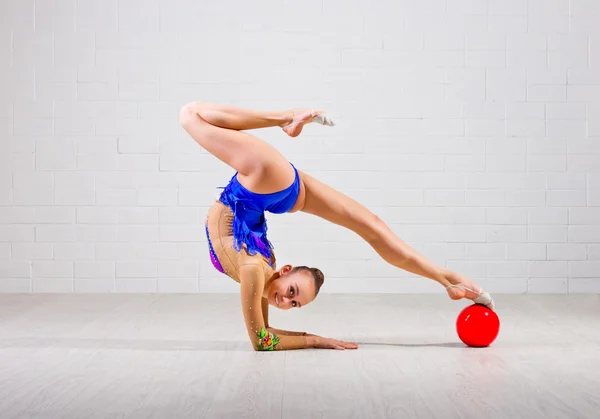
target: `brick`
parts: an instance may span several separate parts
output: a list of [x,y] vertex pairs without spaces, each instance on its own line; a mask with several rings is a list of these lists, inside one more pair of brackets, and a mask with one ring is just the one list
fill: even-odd
[[477,190],[473,191],[466,191],[465,196],[465,204],[469,206],[481,206],[486,207],[501,206],[505,205],[506,201],[506,196],[504,191],[500,191],[490,190],[487,191],[483,190]]
[[77,210],[77,224],[118,224],[118,216],[119,212],[117,208],[95,207],[78,207]]
[[76,221],[76,209],[67,207],[59,207],[55,206],[51,207],[45,207],[37,206],[35,209],[35,223],[40,224],[74,224]]
[[554,172],[563,172],[567,170],[567,161],[566,156],[554,155],[533,155],[529,154],[527,161],[527,167],[529,171]]
[[532,102],[567,102],[567,86],[549,85],[530,85],[527,89],[527,101]]
[[74,277],[79,279],[100,278],[106,279],[115,278],[115,262],[90,262],[84,261],[86,262],[74,262]]
[[23,261],[0,261],[0,278],[31,278],[31,263]]
[[484,137],[501,137],[505,135],[505,121],[501,119],[477,119],[473,120],[465,120],[465,132],[467,136]]
[[600,225],[600,214],[596,208],[569,208],[569,225]]
[[94,260],[94,245],[90,243],[54,243],[54,259],[57,260],[75,261],[84,260]]
[[162,278],[158,278],[158,293],[191,293],[195,294],[199,292],[198,282],[198,278],[170,278],[166,279]]
[[546,120],[546,137],[559,137],[582,138],[586,136],[586,122],[583,120]]
[[568,271],[570,277],[585,278],[597,278],[600,265],[600,261],[568,261]]
[[34,207],[0,207],[0,224],[28,224],[34,222]]
[[568,208],[528,208],[528,219],[527,223],[530,225],[568,225]]
[[568,290],[567,278],[528,278],[528,292],[533,294],[537,293],[544,294],[566,294]]
[[600,227],[594,226],[569,226],[569,243],[600,243]]
[[103,261],[130,261],[136,259],[135,247],[133,244],[113,243],[97,243],[93,245],[94,247],[95,259]]
[[528,263],[531,262],[523,261],[493,261],[486,263],[486,273],[488,278],[505,278],[526,277],[528,274]]
[[142,154],[147,153],[154,154],[159,152],[159,137],[133,136],[120,136],[118,139],[118,152],[123,153]]
[[159,209],[155,208],[120,208],[118,215],[118,222],[121,224],[158,224],[159,218]]
[[116,278],[157,278],[157,262],[116,262]]
[[77,170],[82,171],[104,171],[117,170],[118,166],[118,155],[106,153],[88,153],[84,154],[77,154],[76,160]]
[[506,118],[510,120],[543,120],[545,117],[545,105],[536,103],[506,103]]
[[458,190],[425,190],[424,193],[424,201],[423,201],[426,206],[450,206],[465,205],[465,192]]
[[76,241],[80,242],[88,243],[117,242],[117,227],[112,225],[78,225],[76,228]]
[[532,260],[546,260],[546,243],[512,243],[507,246],[507,260],[523,260],[527,261]]
[[535,154],[556,154],[564,156],[567,151],[567,141],[563,139],[549,139],[527,139],[527,149],[528,153]]
[[528,229],[528,241],[534,243],[567,243],[567,232],[568,230],[566,226],[530,226]]
[[115,282],[115,288],[117,293],[154,293],[158,292],[157,283],[157,279],[117,279]]
[[64,189],[60,188],[55,190],[55,194],[54,201],[56,205],[93,205],[95,202],[95,195],[94,190],[80,189]]
[[82,137],[76,139],[76,150],[78,155],[82,155],[111,154],[117,154],[117,137]]
[[504,51],[483,51],[472,50],[467,51],[465,61],[466,67],[471,68],[502,68],[507,67],[507,53]]
[[567,260],[586,260],[587,256],[587,245],[583,244],[547,244],[547,256],[548,260],[564,261]]
[[73,278],[73,263],[64,261],[32,261],[32,278]]
[[546,200],[547,206],[552,207],[582,207],[586,206],[587,199],[586,192],[581,190],[551,190],[546,192]]
[[563,120],[567,119],[582,120],[586,120],[586,108],[585,104],[571,103],[549,103],[545,105],[546,107],[546,119],[551,120],[549,119]]
[[485,171],[485,156],[480,154],[466,154],[464,155],[450,155],[446,156],[445,169],[451,171]]
[[188,261],[163,261],[158,263],[158,277],[177,278],[197,278],[199,271],[199,265],[197,260],[192,260]]
[[570,139],[567,144],[567,152],[570,154],[600,154],[600,141],[592,139],[591,140],[585,139]]
[[135,260],[163,260],[186,259],[196,259],[199,253],[197,248],[194,247],[195,251],[187,254],[180,252],[179,247],[184,245],[197,246],[197,243],[136,243],[134,246]]
[[568,271],[568,262],[564,261],[529,261],[529,276],[535,278],[563,278],[567,277]]
[[13,243],[11,247],[11,260],[53,260],[53,249],[52,244],[40,243]]
[[55,191],[52,189],[18,189],[14,188],[12,195],[12,202],[16,205],[51,205],[55,203]]
[[204,221],[201,217],[200,212],[198,208],[167,207],[162,207],[164,208],[159,208],[159,222],[162,224],[199,224]]
[[96,192],[96,205],[109,206],[135,206],[137,203],[137,194],[136,190],[122,189],[97,189]]
[[161,242],[187,242],[191,241],[194,242],[199,240],[204,234],[204,225],[167,225],[169,224],[159,226],[159,236]]
[[91,118],[80,119],[62,118],[55,118],[54,123],[54,134],[58,136],[77,136],[94,135],[95,131],[95,127],[94,120]]
[[596,294],[600,293],[600,289],[599,282],[596,278],[569,278],[568,285],[568,292],[572,294],[578,293],[589,294]]
[[472,260],[504,260],[506,257],[506,245],[499,243],[466,243],[466,258]]
[[523,225],[527,224],[527,208],[509,208],[503,207],[501,208],[486,208],[486,221],[488,224],[509,225]]
[[490,226],[486,228],[487,232],[487,242],[494,243],[518,243],[526,241],[527,231],[527,227],[523,226]]
[[508,120],[506,123],[506,135],[510,137],[543,137],[546,133],[546,125],[544,119],[538,120]]
[[513,154],[523,154],[527,153],[527,142],[520,138],[490,138],[485,140],[485,151],[487,155],[501,155],[506,153],[506,150],[510,150]]
[[506,203],[508,206],[525,207],[541,207],[545,205],[546,201],[546,197],[544,191],[533,191],[520,190],[516,191],[506,191]]
[[173,206],[177,205],[178,199],[178,194],[177,190],[162,190],[140,189],[138,192],[138,205],[143,206]]
[[492,172],[511,172],[526,171],[526,154],[492,154],[486,156],[486,167],[487,171]]
[[92,294],[101,293],[110,293],[115,292],[115,279],[82,279],[76,278],[73,283],[73,293],[88,293]]
[[[567,70],[559,67],[560,68],[548,68],[544,69],[540,68],[527,68],[527,85],[554,85],[565,86],[567,83]],[[542,39],[546,38],[542,35]],[[541,48],[545,50],[545,47]]]
[[58,293],[56,294],[73,293],[73,279],[71,278],[63,279],[65,278],[43,278],[39,279],[34,277],[31,282],[31,292],[36,293]]
[[589,172],[598,171],[598,155],[592,155],[574,154],[567,156],[567,166],[570,171],[582,172]]
[[547,190],[558,189],[586,189],[586,173],[547,173]]
[[124,154],[118,156],[118,169],[121,170],[151,171],[156,171],[159,167],[159,156],[155,155],[131,154]]
[[128,225],[124,226],[118,226],[118,242],[134,242],[136,243],[157,242],[159,237],[158,231],[158,227],[154,225]]
[[35,228],[35,241],[40,243],[49,242],[72,242],[76,241],[76,233],[75,226],[71,225],[37,225]]

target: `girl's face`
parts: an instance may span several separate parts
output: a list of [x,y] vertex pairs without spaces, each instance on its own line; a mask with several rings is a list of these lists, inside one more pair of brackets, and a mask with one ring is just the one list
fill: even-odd
[[292,265],[286,265],[279,270],[280,276],[267,285],[265,296],[270,304],[280,309],[287,310],[291,308],[300,308],[308,304],[314,300],[316,296],[316,288],[314,279],[309,271],[299,271],[291,273]]

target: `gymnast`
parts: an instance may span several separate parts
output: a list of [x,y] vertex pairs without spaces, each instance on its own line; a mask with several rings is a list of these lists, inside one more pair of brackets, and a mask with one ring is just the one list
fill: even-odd
[[266,211],[277,214],[301,211],[315,215],[351,230],[360,236],[387,262],[406,271],[434,280],[444,286],[450,298],[454,300],[465,298],[494,309],[492,297],[467,277],[434,264],[396,236],[382,220],[361,204],[299,170],[271,145],[243,131],[269,127],[281,127],[289,137],[296,137],[302,132],[304,125],[313,122],[328,126],[336,125],[324,112],[305,109],[275,112],[263,112],[216,104],[193,102],[181,107],[180,123],[198,144],[236,171],[208,212],[206,226],[210,257],[215,269],[240,283],[241,303],[249,338],[256,351],[286,350],[303,348],[356,349],[357,344],[318,336],[302,332],[294,332],[272,328],[268,320],[268,305],[284,310],[304,307],[314,300],[324,282],[324,274],[317,268],[285,265],[277,269],[273,247],[267,236]]

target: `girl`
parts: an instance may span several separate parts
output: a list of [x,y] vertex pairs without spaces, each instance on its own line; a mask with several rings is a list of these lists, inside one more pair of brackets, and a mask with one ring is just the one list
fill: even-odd
[[303,211],[350,229],[363,238],[387,262],[406,271],[435,280],[445,287],[450,298],[455,299],[467,298],[493,309],[493,302],[490,295],[482,290],[470,279],[432,263],[395,235],[382,220],[359,203],[297,169],[268,143],[241,131],[245,130],[279,126],[289,136],[298,137],[305,124],[313,122],[328,126],[335,125],[323,112],[305,109],[277,112],[262,112],[215,104],[194,102],[183,106],[180,115],[180,122],[184,128],[202,147],[236,171],[207,216],[206,229],[211,259],[216,269],[240,283],[242,308],[249,337],[255,350],[277,350],[310,348],[357,349],[357,344],[303,333],[274,329],[268,325],[268,305],[282,309],[301,308],[315,299],[324,280],[322,272],[314,267],[285,265],[276,271],[276,259],[267,236],[265,212],[280,213]]

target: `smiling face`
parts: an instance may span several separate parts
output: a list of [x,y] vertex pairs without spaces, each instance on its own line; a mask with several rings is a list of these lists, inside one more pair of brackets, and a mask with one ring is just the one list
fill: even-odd
[[[299,268],[293,269],[291,265],[286,265],[278,271],[279,277],[271,281],[265,289],[265,296],[270,304],[280,309],[287,310],[291,308],[300,308],[312,302],[316,297],[318,291],[317,286],[317,282],[313,273],[309,268]],[[316,270],[322,276],[320,271]]]

